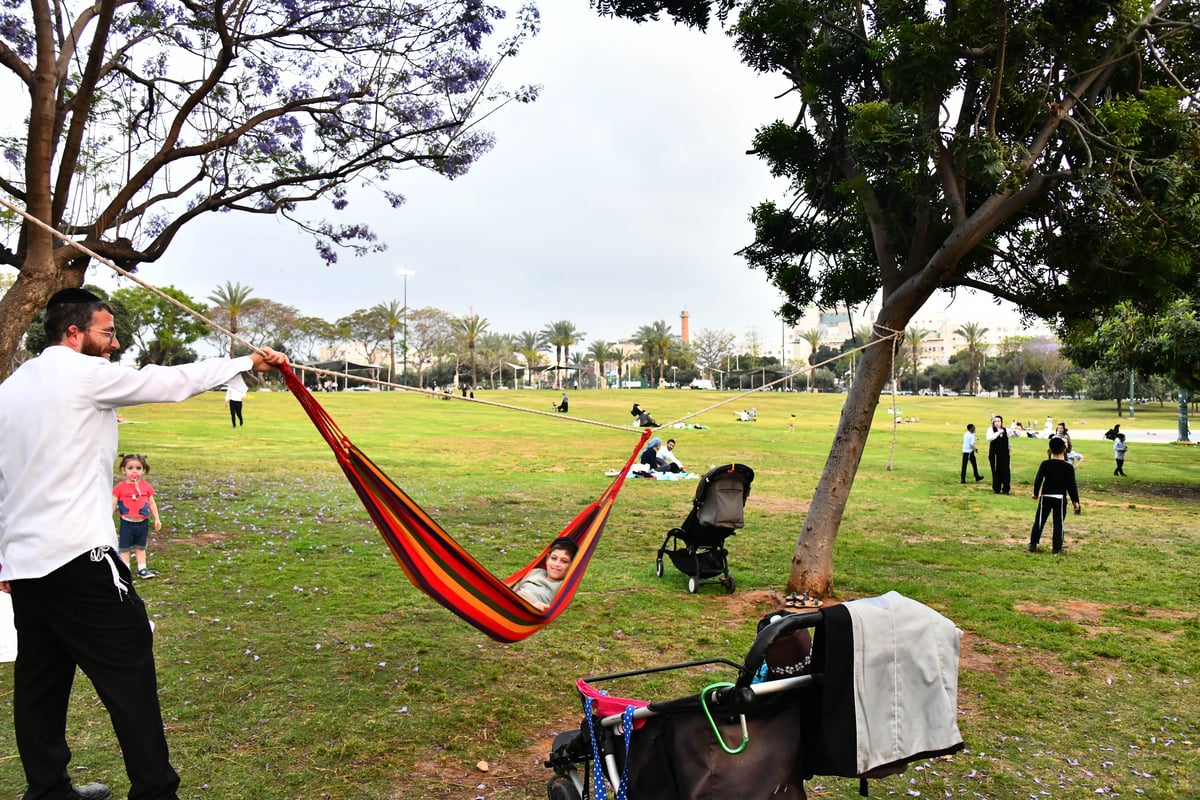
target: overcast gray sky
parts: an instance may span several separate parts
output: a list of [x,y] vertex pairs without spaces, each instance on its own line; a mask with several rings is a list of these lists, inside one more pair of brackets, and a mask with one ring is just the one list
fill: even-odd
[[542,96],[532,105],[511,105],[490,121],[498,143],[465,177],[451,182],[420,169],[402,173],[392,184],[409,202],[395,211],[369,191],[353,194],[344,220],[368,222],[389,246],[388,252],[358,258],[345,253],[335,265],[325,266],[308,239],[283,220],[236,214],[212,215],[188,226],[160,263],[144,265],[138,276],[155,285],[173,285],[200,299],[228,280],[251,286],[255,294],[331,320],[380,302],[403,299],[404,285],[396,270],[408,269],[407,297],[410,307],[435,306],[458,315],[474,312],[488,319],[493,331],[515,333],[561,319],[573,321],[589,341],[627,338],[640,326],[665,318],[678,334],[680,310],[689,309],[692,334],[704,328],[725,329],[741,338],[754,327],[768,349],[780,346],[779,296],[760,273],[750,271],[735,252],[753,238],[747,213],[760,200],[784,197],[784,184],[769,177],[761,161],[745,154],[756,128],[796,112],[795,97],[774,98],[788,87],[780,78],[758,76],[740,63],[728,38],[720,30],[702,34],[664,22],[643,24],[600,18],[581,0],[542,2],[542,32],[502,74],[503,84],[542,83]]

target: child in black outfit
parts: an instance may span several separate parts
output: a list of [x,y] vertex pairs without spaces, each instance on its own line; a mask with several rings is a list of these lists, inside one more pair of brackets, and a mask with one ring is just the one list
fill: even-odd
[[1068,495],[1071,499],[1075,513],[1080,515],[1081,511],[1074,469],[1065,459],[1067,445],[1063,439],[1056,437],[1049,441],[1049,458],[1042,462],[1037,473],[1033,488],[1033,497],[1039,501],[1028,548],[1031,553],[1036,551],[1047,518],[1053,516],[1052,553],[1057,554],[1063,550],[1065,505]]

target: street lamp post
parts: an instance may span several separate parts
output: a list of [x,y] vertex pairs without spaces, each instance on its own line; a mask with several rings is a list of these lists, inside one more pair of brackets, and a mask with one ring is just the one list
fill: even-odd
[[677,366],[672,365],[673,377],[673,388],[678,388],[677,381]]
[[396,274],[403,278],[403,315],[402,330],[403,334],[402,347],[403,366],[402,367],[402,385],[407,386],[407,318],[408,311],[407,300],[407,278],[416,274],[406,268],[397,270]]

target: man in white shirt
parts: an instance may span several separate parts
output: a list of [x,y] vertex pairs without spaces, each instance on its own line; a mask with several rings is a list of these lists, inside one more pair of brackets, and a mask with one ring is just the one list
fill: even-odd
[[659,451],[658,456],[659,460],[665,464],[667,471],[679,473],[686,472],[681,462],[674,453],[676,442],[674,439],[668,439],[664,448]]
[[171,767],[158,697],[150,627],[143,602],[134,589],[128,568],[119,557],[111,512],[111,493],[118,440],[116,408],[138,404],[181,401],[221,384],[244,370],[268,370],[286,364],[286,356],[269,349],[237,359],[216,359],[173,367],[150,366],[137,370],[109,362],[118,345],[111,307],[84,289],[64,289],[50,298],[44,321],[49,345],[40,355],[21,365],[0,387],[0,589],[11,594],[17,633],[18,654],[14,670],[13,712],[16,743],[27,778],[26,800],[103,800],[111,794],[102,782],[76,787],[69,781],[66,718],[73,677],[78,666],[89,677],[109,712],[131,783],[130,796],[146,800],[177,800],[179,777]]

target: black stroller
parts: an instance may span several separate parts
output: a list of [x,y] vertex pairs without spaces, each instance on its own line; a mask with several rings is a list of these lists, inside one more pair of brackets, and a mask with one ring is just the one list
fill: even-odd
[[[866,779],[903,773],[908,763],[956,753],[964,747],[957,725],[959,632],[952,622],[928,607],[895,593],[799,614],[780,612],[765,617],[743,664],[718,658],[577,680],[585,715],[578,729],[557,734],[546,766],[555,772],[547,785],[548,800],[604,800],[622,793],[633,800],[710,798],[714,800],[781,797],[805,799],[804,781],[816,775],[858,778],[860,793],[866,796]],[[699,694],[659,703],[622,699],[592,686],[602,682],[696,667],[706,673],[727,669],[733,681],[714,683],[710,673]],[[856,666],[870,671],[856,676]]]
[[735,581],[729,572],[725,540],[744,525],[744,507],[754,476],[753,470],[744,464],[728,464],[711,469],[700,479],[693,502],[693,507],[682,526],[670,529],[657,554],[656,573],[661,579],[664,571],[664,556],[668,557],[677,569],[688,576],[688,591],[694,594],[702,583],[721,582],[729,594],[735,590]]

